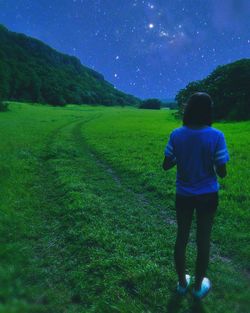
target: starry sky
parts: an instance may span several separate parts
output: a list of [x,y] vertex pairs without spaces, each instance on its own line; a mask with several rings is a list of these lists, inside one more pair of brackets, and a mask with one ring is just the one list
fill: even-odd
[[0,0],[0,22],[11,30],[24,33],[41,40],[60,51],[78,57],[83,64],[101,73],[117,88],[141,98],[157,97],[163,99],[173,99],[178,91],[192,81],[204,78],[219,65],[225,64],[243,58],[250,58],[250,0],[154,0],[150,1],[134,0]]

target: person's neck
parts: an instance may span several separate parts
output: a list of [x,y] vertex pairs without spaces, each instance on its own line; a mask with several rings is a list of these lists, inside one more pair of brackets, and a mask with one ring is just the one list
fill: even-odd
[[208,127],[208,125],[187,125],[186,127],[193,129],[202,129]]

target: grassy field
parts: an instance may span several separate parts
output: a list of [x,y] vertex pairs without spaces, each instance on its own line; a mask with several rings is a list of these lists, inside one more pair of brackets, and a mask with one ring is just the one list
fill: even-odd
[[[0,213],[1,248],[0,253],[0,312],[56,312],[112,313],[116,312],[133,313],[194,312],[217,313],[231,312],[248,313],[250,305],[250,267],[249,224],[250,220],[249,203],[249,174],[250,122],[222,123],[213,125],[224,132],[231,158],[228,168],[228,178],[221,180],[220,203],[213,230],[211,260],[208,274],[214,287],[212,293],[200,303],[194,302],[190,294],[181,299],[175,296],[176,276],[173,264],[173,249],[176,231],[174,206],[175,178],[175,169],[166,173],[161,168],[164,148],[172,129],[181,125],[168,110],[155,111],[139,110],[131,108],[112,108],[81,106],[68,106],[63,108],[15,103],[11,103],[9,112],[0,114],[0,188],[1,192]],[[188,271],[193,274],[195,257],[195,218],[187,254]]]

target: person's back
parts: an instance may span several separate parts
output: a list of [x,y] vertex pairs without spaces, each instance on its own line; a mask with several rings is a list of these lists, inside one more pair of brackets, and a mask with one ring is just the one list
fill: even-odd
[[186,125],[176,129],[171,133],[170,140],[166,148],[165,155],[170,156],[175,156],[177,168],[176,191],[179,194],[186,195],[203,194],[218,191],[219,187],[216,174],[215,167],[228,161],[228,156],[223,133],[215,128],[208,126],[196,128],[186,127]]
[[177,291],[181,294],[185,294],[190,284],[191,276],[185,273],[185,251],[188,240],[194,210],[196,211],[197,219],[197,254],[195,278],[195,285],[193,289],[193,295],[199,299],[205,296],[211,288],[211,281],[205,276],[207,269],[209,260],[210,238],[214,217],[218,206],[218,195],[219,185],[217,181],[217,175],[222,178],[227,175],[226,164],[229,159],[224,136],[222,132],[212,127],[212,101],[210,96],[205,93],[195,93],[189,99],[184,113],[183,122],[183,126],[172,131],[164,152],[165,156],[163,163],[163,169],[168,170],[177,164],[176,191],[176,199],[175,203],[177,223],[178,227],[174,253],[175,265],[179,280],[177,286]]

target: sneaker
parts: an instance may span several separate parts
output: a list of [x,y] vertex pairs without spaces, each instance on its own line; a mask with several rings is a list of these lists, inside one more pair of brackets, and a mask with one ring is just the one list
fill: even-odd
[[211,283],[209,279],[205,277],[204,277],[202,281],[202,282],[200,290],[196,291],[195,291],[194,287],[192,291],[193,296],[197,299],[201,299],[205,297],[211,289]]
[[185,276],[187,284],[187,286],[185,288],[181,286],[180,285],[178,281],[177,285],[177,289],[176,289],[178,294],[183,295],[185,295],[187,292],[191,282],[191,276],[187,274]]

